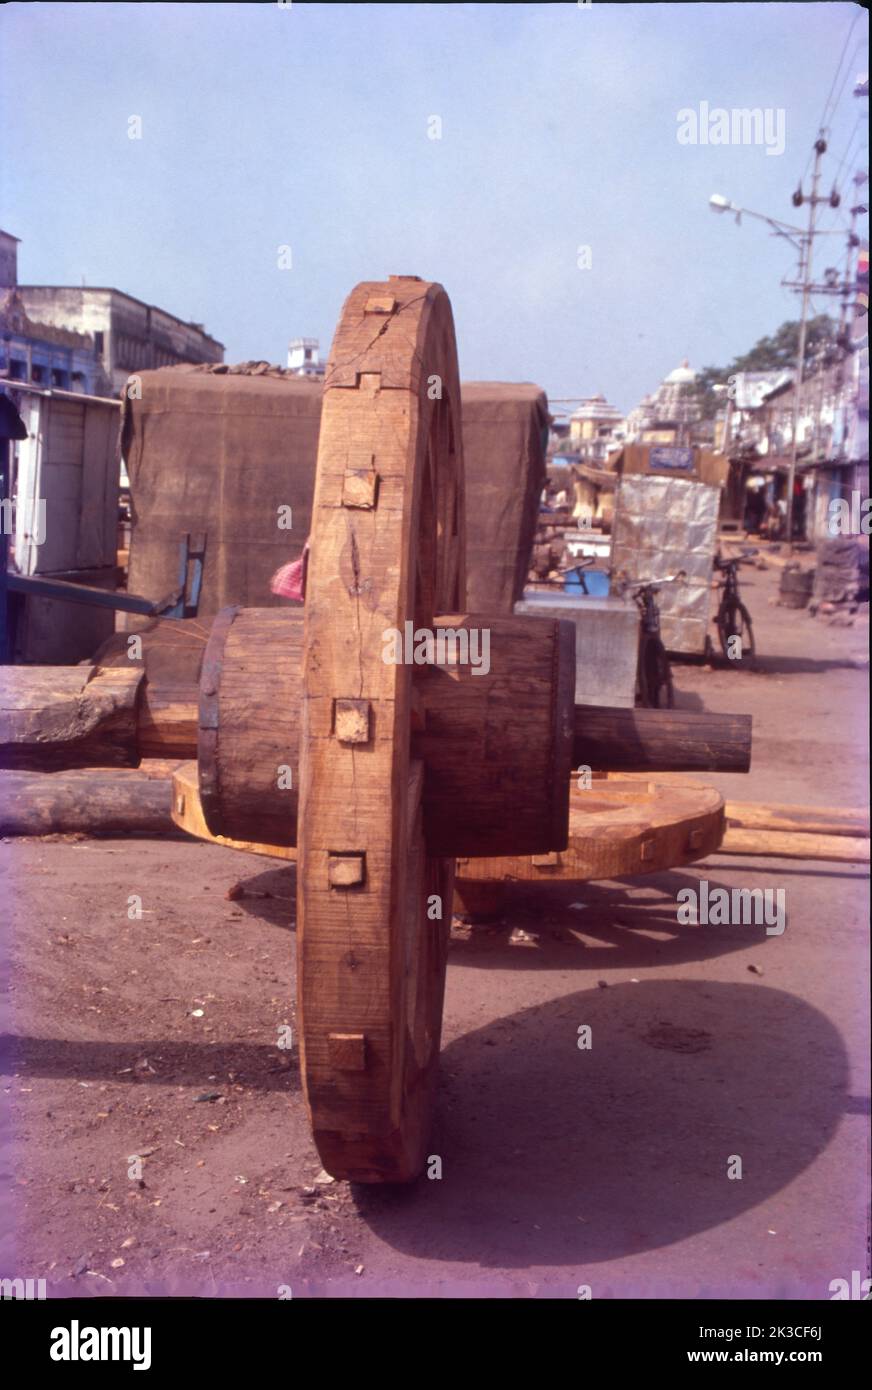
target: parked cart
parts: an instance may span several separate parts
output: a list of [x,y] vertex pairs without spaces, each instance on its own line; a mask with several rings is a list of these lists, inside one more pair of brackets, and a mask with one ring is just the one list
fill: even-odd
[[[153,620],[143,632],[141,668],[52,684],[38,672],[0,692],[0,746],[14,779],[82,757],[130,763],[145,745],[197,748],[193,775],[175,777],[172,817],[200,836],[297,859],[297,1014],[301,1076],[319,1157],[333,1176],[365,1182],[410,1181],[425,1167],[436,1080],[455,864],[472,885],[529,876],[599,877],[687,864],[718,849],[724,832],[723,798],[705,787],[677,794],[648,780],[611,790],[579,785],[573,771],[654,770],[661,766],[748,770],[750,719],[674,712],[588,709],[573,700],[574,628],[564,621],[466,609],[467,520],[459,386],[451,307],[441,286],[403,276],[356,286],[344,307],[328,365],[312,494],[298,475],[311,545],[304,606],[221,607],[207,634]],[[96,829],[95,798],[84,787],[56,787],[76,801],[75,818]],[[36,799],[33,785],[11,787],[12,808],[20,817]],[[385,632],[407,639],[406,655],[385,660]],[[487,633],[488,666],[461,656]],[[55,798],[38,802],[51,826],[62,812]],[[416,656],[420,631],[433,638],[436,654]],[[118,826],[124,787],[110,795],[112,823]],[[444,384],[436,400],[426,389],[430,372]],[[218,539],[230,519],[217,512]],[[161,659],[148,661],[153,638]],[[129,781],[129,766],[111,770]]]
[[659,598],[662,641],[669,652],[690,655],[708,655],[711,651],[712,581],[722,484],[726,474],[726,460],[695,448],[634,445],[625,447],[617,461],[619,476],[612,533],[611,572],[613,589],[618,581],[625,585],[641,585],[666,572],[683,572],[683,578],[662,591]]

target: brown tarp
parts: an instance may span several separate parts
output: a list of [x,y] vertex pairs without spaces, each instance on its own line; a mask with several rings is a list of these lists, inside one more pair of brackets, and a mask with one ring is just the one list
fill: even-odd
[[[130,477],[133,518],[128,589],[157,600],[178,586],[180,543],[185,533],[206,533],[206,550],[199,616],[209,617],[225,605],[272,606],[288,602],[269,593],[269,581],[276,568],[299,557],[309,531],[321,408],[321,384],[260,364],[221,366],[182,366],[141,373],[141,399],[124,401],[121,445]],[[462,425],[466,474],[468,609],[508,614],[525,587],[544,476],[549,417],[545,392],[531,384],[469,383],[462,385]],[[282,503],[293,508],[293,529],[281,531],[276,523]],[[142,627],[142,619],[128,618],[128,629]]]
[[467,609],[508,614],[521,597],[529,567],[541,493],[546,478],[545,457],[550,420],[545,392],[531,383],[474,382],[461,384],[463,437],[467,508]]
[[[278,567],[299,557],[309,531],[321,406],[321,384],[262,364],[243,364],[241,368],[180,366],[140,373],[141,398],[123,402],[122,449],[130,480],[133,519],[128,590],[158,600],[179,586],[180,544],[185,534],[207,533],[199,616],[209,616],[231,603],[273,607],[287,601],[271,595],[268,581]],[[279,506],[292,508],[292,529],[279,529]],[[143,622],[135,617],[127,626],[138,628]]]

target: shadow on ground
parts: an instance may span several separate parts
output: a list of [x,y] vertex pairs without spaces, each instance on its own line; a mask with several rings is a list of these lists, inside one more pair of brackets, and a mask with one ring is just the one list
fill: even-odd
[[[0,1075],[19,1074],[26,1076],[84,1079],[144,1085],[202,1086],[204,1092],[212,1093],[215,1075],[225,1078],[229,1072],[253,1091],[300,1090],[298,1062],[285,1060],[273,1045],[144,1039],[131,1042],[76,1040],[10,1035],[0,1036]],[[218,1091],[227,1090],[223,1081]]]
[[[553,885],[509,884],[499,922],[472,928],[467,940],[452,941],[451,964],[489,969],[586,969],[605,971],[656,966],[665,967],[711,959],[753,946],[765,948],[771,943],[764,926],[684,926],[677,922],[677,894],[683,887],[697,888],[701,876],[707,878],[710,888],[736,886],[719,881],[707,867],[698,866],[695,874],[674,870],[643,878]],[[509,936],[518,928],[531,940],[523,945],[510,944]]]
[[[519,1269],[536,1264],[583,1267],[669,1245],[760,1205],[761,1249],[769,1238],[765,1204],[824,1150],[842,1114],[854,1104],[846,1095],[847,1065],[841,1038],[826,1017],[796,997],[762,985],[663,980],[574,993],[501,1019],[450,1044],[443,1054],[439,1117],[431,1152],[443,1158],[442,1180],[422,1179],[410,1189],[354,1188],[359,1212],[384,1242],[415,1257]],[[737,1268],[723,1275],[756,1277],[756,1256],[736,1251]],[[578,1027],[592,1027],[592,1049],[578,1050]],[[742,1180],[727,1178],[728,1165],[735,1154],[742,1160]]]

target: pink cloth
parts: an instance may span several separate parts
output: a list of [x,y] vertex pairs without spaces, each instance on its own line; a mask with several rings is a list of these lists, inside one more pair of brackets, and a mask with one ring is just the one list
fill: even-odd
[[300,559],[281,567],[274,574],[270,582],[271,593],[303,602],[305,598],[306,576],[309,546],[307,541]]

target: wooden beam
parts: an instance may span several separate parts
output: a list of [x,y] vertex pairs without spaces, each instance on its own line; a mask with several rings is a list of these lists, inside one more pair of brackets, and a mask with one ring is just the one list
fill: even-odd
[[767,803],[749,803],[729,801],[726,808],[728,828],[748,830],[763,829],[771,831],[785,831],[827,836],[870,837],[870,819],[868,810],[861,808],[795,806]]
[[868,863],[870,859],[870,839],[837,834],[817,834],[757,829],[750,830],[728,828],[717,853],[727,855],[740,855],[748,857],[769,857],[853,863]]
[[161,761],[153,768],[85,768],[56,772],[11,770],[0,772],[0,834],[14,836],[60,833],[102,834],[163,834],[175,830],[171,814],[172,796],[171,765]]
[[43,769],[96,765],[133,766],[139,759],[137,744],[138,697],[144,673],[141,667],[98,670],[92,665],[68,667],[40,667],[12,666],[0,668],[0,768]]

